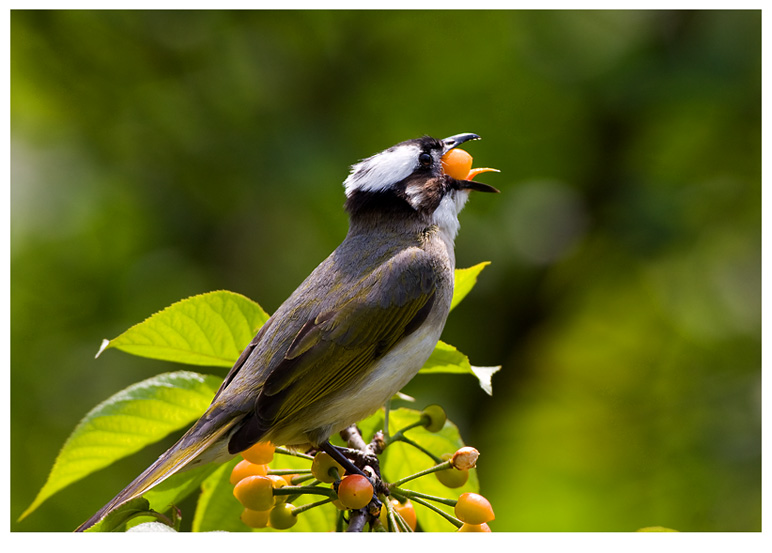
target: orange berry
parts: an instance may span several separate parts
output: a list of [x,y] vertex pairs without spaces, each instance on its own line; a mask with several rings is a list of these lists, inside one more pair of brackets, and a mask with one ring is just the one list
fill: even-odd
[[369,480],[364,476],[356,474],[345,476],[341,481],[337,491],[339,499],[343,505],[350,509],[359,509],[368,505],[372,498],[373,494],[373,487]]
[[270,510],[262,511],[257,511],[245,508],[240,517],[243,523],[252,528],[264,528],[268,525]]
[[455,514],[457,518],[463,522],[474,525],[479,525],[494,520],[495,517],[490,503],[486,498],[479,494],[470,492],[461,494],[455,507]]
[[252,463],[244,459],[235,465],[230,476],[230,484],[235,485],[241,480],[249,476],[266,476],[268,469],[266,465],[260,465]]
[[257,443],[245,450],[241,452],[241,456],[245,459],[255,464],[269,464],[273,459],[275,448],[269,441],[264,443]]
[[398,503],[395,507],[395,509],[403,518],[411,528],[411,529],[415,530],[417,526],[417,519],[416,515],[415,510],[410,500],[407,500],[405,504]]
[[256,511],[262,511],[269,510],[274,504],[274,498],[272,490],[272,483],[269,478],[262,476],[248,476],[237,483],[234,487],[233,494],[243,506]]
[[455,179],[466,180],[472,165],[473,157],[463,149],[455,148],[446,153],[442,158],[442,164],[445,173]]
[[467,524],[469,523],[464,523],[458,530],[458,532],[491,532],[491,529],[487,523],[483,523],[479,525]]
[[314,477],[321,482],[326,483],[333,483],[337,478],[329,473],[330,469],[334,467],[338,470],[338,475],[343,475],[345,471],[341,465],[325,452],[318,452],[314,457],[311,469]]
[[[397,500],[392,498],[389,501],[396,513],[402,517],[409,527],[414,531],[417,527],[417,520],[415,511],[413,506],[409,499],[403,504]],[[384,506],[381,510],[380,517],[381,523],[388,528],[387,516],[388,516],[387,508]]]

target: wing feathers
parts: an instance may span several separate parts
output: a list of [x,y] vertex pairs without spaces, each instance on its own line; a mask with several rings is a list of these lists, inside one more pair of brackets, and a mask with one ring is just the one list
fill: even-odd
[[376,360],[387,352],[405,336],[415,331],[425,320],[434,305],[437,270],[425,252],[415,249],[403,251],[400,258],[392,258],[340,294],[337,304],[319,312],[303,324],[294,336],[283,357],[271,370],[263,384],[253,412],[248,415],[243,426],[231,437],[230,450],[249,447],[272,427],[288,420],[307,406],[344,388],[355,379],[366,373]]

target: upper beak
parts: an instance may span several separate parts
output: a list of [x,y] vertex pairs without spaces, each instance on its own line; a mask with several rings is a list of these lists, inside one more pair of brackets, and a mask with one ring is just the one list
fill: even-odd
[[472,140],[479,140],[481,136],[471,133],[462,133],[455,135],[451,136],[442,140],[444,147],[442,153],[442,155],[446,154],[447,152],[465,142]]

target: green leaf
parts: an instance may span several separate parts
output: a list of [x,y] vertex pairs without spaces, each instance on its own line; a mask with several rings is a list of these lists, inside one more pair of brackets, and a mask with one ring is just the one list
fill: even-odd
[[199,491],[203,481],[211,475],[219,466],[219,464],[210,463],[193,469],[183,471],[173,475],[142,495],[149,501],[150,508],[158,512],[162,513],[169,509],[172,505],[177,505],[183,500],[192,494]]
[[492,396],[492,387],[491,378],[494,373],[501,369],[501,366],[491,367],[480,367],[472,366],[467,356],[459,351],[453,346],[441,341],[439,341],[433,352],[425,364],[419,372],[424,374],[439,373],[462,374],[472,374],[477,378],[482,389]]
[[455,270],[454,285],[454,291],[450,309],[453,310],[458,303],[468,294],[477,282],[477,278],[481,271],[491,262],[483,262],[468,268]]
[[474,374],[468,357],[453,346],[442,341],[439,341],[431,355],[420,371],[425,374],[432,373]]
[[112,511],[99,522],[84,531],[87,532],[109,532],[121,529],[126,522],[139,514],[148,512],[150,508],[148,501],[142,497],[138,497],[131,500]]
[[[435,464],[429,456],[410,445],[398,441],[388,445],[381,457],[381,474],[387,482],[393,482],[431,467]],[[448,420],[440,432],[432,433],[420,426],[406,432],[406,436],[439,457],[445,453],[452,453],[465,445],[455,424]],[[479,484],[475,469],[470,469],[468,482],[460,488],[450,489],[441,484],[433,473],[405,483],[400,487],[435,496],[456,499],[464,492],[479,492]],[[423,531],[446,532],[457,530],[451,524],[438,514],[425,507],[414,502],[418,523]],[[390,433],[394,434],[402,428],[419,420],[421,415],[420,411],[406,408],[390,410],[389,419]],[[371,438],[373,433],[383,427],[383,409],[365,420],[358,424],[367,442]],[[434,504],[453,515],[453,508],[440,504]]]
[[233,486],[229,481],[233,468],[242,458],[237,457],[219,467],[208,477],[203,482],[192,524],[192,531],[198,532],[214,531],[218,530],[235,532],[250,531],[241,521],[239,517],[244,508],[233,495]]
[[50,496],[70,484],[112,463],[162,439],[170,433],[186,426],[201,416],[208,406],[222,381],[220,377],[185,371],[162,374],[133,385],[114,395],[94,408],[83,418],[65,443],[57,458],[46,482],[32,503],[19,519],[24,518]]
[[227,291],[216,291],[191,297],[175,303],[131,328],[112,340],[104,341],[97,357],[107,348],[116,348],[135,355],[151,358],[195,365],[231,367],[258,330],[268,319],[266,312],[256,303],[242,295]]

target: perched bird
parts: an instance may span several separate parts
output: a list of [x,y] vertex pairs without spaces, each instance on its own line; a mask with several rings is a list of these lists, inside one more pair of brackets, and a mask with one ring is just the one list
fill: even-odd
[[426,137],[405,141],[353,165],[344,185],[350,224],[347,236],[332,254],[319,265],[265,323],[231,369],[206,412],[181,439],[97,513],[79,527],[78,532],[90,528],[118,506],[141,495],[178,471],[212,461],[225,461],[258,442],[298,447],[309,445],[341,457],[327,439],[333,434],[373,413],[413,378],[432,353],[446,322],[452,298],[455,263],[454,240],[459,229],[458,215],[472,190],[498,192],[494,187],[474,181],[455,178],[443,166],[443,156],[464,142],[480,137],[466,132],[442,140]]

